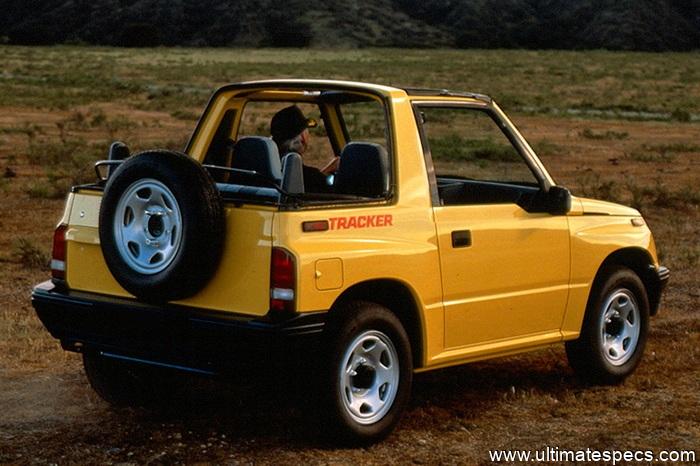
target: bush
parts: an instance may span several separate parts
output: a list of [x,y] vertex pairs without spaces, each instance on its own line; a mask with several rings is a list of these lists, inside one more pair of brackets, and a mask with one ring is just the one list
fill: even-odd
[[596,132],[588,128],[584,128],[579,134],[581,137],[589,139],[598,140],[620,140],[625,139],[629,136],[627,132],[618,132],[610,130],[603,132]]
[[629,153],[624,156],[631,160],[639,162],[647,163],[652,162],[661,163],[665,163],[672,162],[675,158],[674,154],[661,153],[635,152]]
[[589,170],[584,173],[579,179],[579,188],[577,193],[585,197],[593,198],[615,202],[620,202],[620,195],[618,187],[615,181],[611,180],[603,180],[600,174]]
[[31,198],[38,199],[59,199],[64,197],[70,188],[71,184],[70,181],[63,178],[58,178],[52,177],[47,180],[43,180],[30,183],[26,188],[25,191]]
[[464,138],[456,134],[450,134],[444,137],[434,138],[430,139],[431,150],[436,158],[445,160],[462,161],[494,161],[510,163],[515,162],[521,162],[520,158],[511,146],[499,143],[489,138],[479,139]]
[[672,208],[678,210],[683,210],[700,205],[700,189],[691,185],[687,185],[675,191],[670,190],[663,182],[660,178],[656,178],[655,183],[651,186],[639,186],[630,181],[627,182],[626,187],[631,196],[630,202],[631,206],[641,211],[648,205],[661,208]]
[[691,115],[688,111],[681,109],[675,108],[671,113],[671,119],[681,122],[690,122],[691,120]]
[[14,241],[12,252],[13,257],[26,267],[43,269],[48,267],[49,261],[48,255],[41,249],[35,245],[32,241],[25,238],[20,238]]

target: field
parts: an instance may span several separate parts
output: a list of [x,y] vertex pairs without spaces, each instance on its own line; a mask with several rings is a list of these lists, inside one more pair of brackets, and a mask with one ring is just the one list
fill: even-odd
[[[700,315],[700,55],[593,52],[378,50],[121,49],[70,47],[29,48],[0,46],[0,317],[0,464],[74,464],[271,463],[466,464],[489,463],[488,450],[502,449],[693,450],[700,455]],[[577,194],[627,203],[641,210],[655,234],[662,262],[672,270],[671,284],[653,321],[645,357],[635,375],[617,387],[588,387],[579,382],[567,366],[563,347],[417,376],[411,405],[396,432],[383,443],[366,449],[338,449],[317,439],[317,428],[280,383],[244,382],[226,385],[192,380],[178,409],[157,415],[139,410],[112,410],[88,388],[78,355],[64,353],[36,319],[28,298],[32,285],[47,278],[52,232],[69,185],[92,179],[91,161],[105,158],[110,141],[125,140],[133,150],[154,147],[182,148],[212,90],[223,83],[273,77],[309,77],[363,80],[396,85],[423,86],[475,91],[493,95],[540,155],[556,180]]]

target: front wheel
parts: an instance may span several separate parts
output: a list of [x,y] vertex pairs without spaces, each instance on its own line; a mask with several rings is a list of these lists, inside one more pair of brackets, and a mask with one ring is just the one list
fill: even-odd
[[593,291],[588,304],[581,334],[578,340],[567,342],[566,349],[569,361],[574,370],[586,380],[596,383],[612,384],[621,382],[635,370],[641,360],[647,337],[649,314],[649,304],[643,283],[632,270],[622,267],[616,267],[608,270],[604,279]]
[[330,362],[326,380],[331,379],[320,387],[330,391],[327,413],[333,431],[340,439],[353,442],[366,443],[377,441],[389,434],[397,423],[410,395],[413,370],[410,345],[406,332],[398,318],[385,307],[373,303],[355,302],[343,309],[341,321],[332,332],[330,344]]

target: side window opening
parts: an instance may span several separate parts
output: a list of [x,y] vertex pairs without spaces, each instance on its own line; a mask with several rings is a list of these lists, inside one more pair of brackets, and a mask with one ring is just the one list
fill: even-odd
[[422,122],[424,142],[429,149],[436,178],[440,205],[519,203],[524,196],[532,196],[540,188],[537,179],[522,156],[487,111],[479,109],[463,107],[429,107],[421,106],[418,110],[418,117]]
[[[389,134],[387,116],[383,102],[365,95],[330,91],[326,93],[321,91],[316,101],[272,100],[249,100],[242,107],[225,113],[213,137],[203,163],[229,168],[254,171],[281,184],[283,190],[297,194],[295,202],[327,202],[331,199],[359,202],[366,198],[384,199],[391,193],[391,158],[389,154]],[[274,196],[279,197],[280,192],[267,181],[253,175],[211,168],[210,172],[219,185],[220,190],[232,198],[245,194],[247,200],[262,196],[269,200]],[[274,116],[291,106],[297,106],[305,120],[314,120],[315,124],[309,123],[301,140],[303,146],[297,151],[272,138],[271,123]],[[296,152],[299,166],[286,177],[284,167],[293,165],[284,157],[290,152]],[[287,186],[295,186],[295,191],[288,191]],[[290,179],[297,172],[302,173]],[[291,120],[290,127],[296,124]],[[278,140],[280,132],[277,125]],[[251,148],[261,149],[254,152]]]
[[386,119],[383,106],[377,102],[373,101],[366,101],[346,103],[338,107],[341,119],[344,125],[344,133],[348,143],[354,141],[368,142],[381,145],[386,148],[389,135]]
[[253,136],[270,137],[270,123],[273,116],[280,110],[291,105],[297,105],[306,117],[315,120],[317,124],[316,128],[309,128],[311,139],[307,151],[304,155],[304,164],[319,168],[323,166],[334,153],[333,149],[329,140],[319,106],[311,103],[295,102],[286,102],[250,101],[244,108],[238,133],[238,139],[247,136]]

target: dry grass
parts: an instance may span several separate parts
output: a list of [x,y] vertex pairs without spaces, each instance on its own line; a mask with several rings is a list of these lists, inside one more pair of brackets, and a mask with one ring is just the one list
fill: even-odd
[[[448,52],[410,51],[400,54],[376,51],[286,53],[281,51],[179,50],[134,51],[105,49],[3,47],[7,72],[0,78],[0,175],[8,168],[17,176],[0,178],[0,414],[0,463],[225,463],[434,463],[463,464],[486,463],[488,449],[505,448],[692,449],[700,445],[700,377],[699,268],[700,222],[697,179],[700,172],[699,121],[636,121],[597,114],[572,116],[553,112],[551,107],[567,107],[584,94],[595,108],[603,108],[606,95],[626,102],[642,95],[643,85],[658,83],[652,99],[641,99],[648,108],[655,102],[670,102],[668,108],[648,109],[670,112],[684,104],[694,116],[699,109],[683,102],[700,102],[677,94],[684,88],[697,97],[698,85],[684,81],[682,70],[670,75],[664,63],[696,68],[697,55],[645,55],[642,62],[655,64],[641,69],[634,54],[503,52]],[[283,74],[364,79],[482,90],[509,102],[513,120],[533,143],[556,179],[573,190],[632,203],[642,209],[654,232],[662,260],[674,273],[659,316],[653,319],[647,352],[639,371],[620,387],[582,387],[568,368],[561,348],[417,376],[412,404],[395,435],[370,449],[346,450],[318,443],[316,429],[285,391],[286,380],[256,386],[244,380],[227,388],[196,388],[175,415],[156,417],[142,411],[111,411],[88,390],[76,355],[64,353],[38,322],[29,302],[30,287],[49,276],[44,260],[49,254],[53,226],[60,215],[65,185],[79,175],[84,163],[104,156],[111,139],[124,139],[135,149],[158,146],[182,147],[214,83]],[[92,60],[113,64],[109,78],[93,87],[81,65]],[[626,82],[624,94],[615,94],[626,73],[643,77],[642,83]],[[58,69],[76,68],[73,81],[62,80]],[[482,66],[463,87],[451,82]],[[517,62],[520,66],[493,69],[493,62]],[[45,74],[49,83],[29,80]],[[305,57],[319,67],[313,73]],[[590,82],[572,76],[595,76]],[[352,72],[345,62],[358,65]]]

